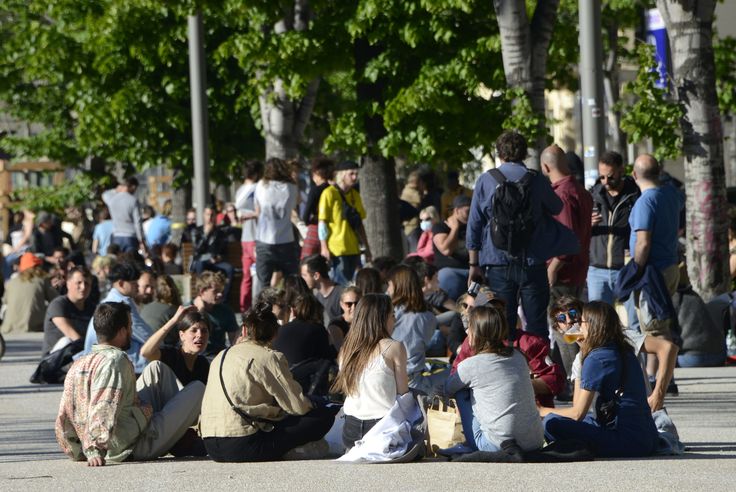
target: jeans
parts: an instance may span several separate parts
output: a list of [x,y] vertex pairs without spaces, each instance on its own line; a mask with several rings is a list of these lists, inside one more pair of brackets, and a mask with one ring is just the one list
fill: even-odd
[[139,243],[138,239],[134,236],[117,236],[113,235],[111,241],[112,244],[117,244],[120,248],[122,253],[126,253],[130,251],[137,251],[139,247]]
[[484,451],[488,451],[493,452],[501,449],[489,440],[484,433],[481,428],[478,420],[473,413],[471,399],[472,390],[468,389],[464,389],[457,392],[454,397],[460,414],[465,439],[465,443],[468,447]]
[[266,288],[271,286],[271,282],[272,276],[275,271],[281,271],[284,277],[299,273],[299,257],[298,244],[292,243],[270,244],[260,242],[256,242],[256,269],[257,275],[261,288]]
[[344,420],[345,420],[343,429],[342,438],[343,443],[346,449],[354,447],[356,442],[362,439],[368,431],[376,425],[380,419],[362,420],[349,415],[345,415]]
[[242,313],[244,313],[252,306],[252,299],[253,281],[251,273],[251,267],[256,261],[256,255],[255,250],[256,248],[255,241],[243,241],[241,244],[242,256],[241,254],[242,270],[242,277],[240,289],[239,307]]
[[439,269],[437,276],[441,290],[444,290],[453,301],[457,300],[461,295],[467,291],[468,283],[468,269],[446,267]]
[[[588,301],[602,301],[607,303],[613,305],[616,299],[614,297],[614,290],[619,274],[619,270],[613,269],[606,269],[590,266],[587,275]],[[640,326],[633,295],[630,295],[628,299],[623,303],[626,310],[629,324],[630,328],[640,333]]]
[[332,256],[331,260],[332,266],[332,270],[329,274],[334,282],[342,286],[347,286],[353,279],[360,262],[360,255],[345,255],[341,256]]
[[198,275],[206,270],[211,271],[218,271],[223,273],[226,278],[226,283],[223,292],[223,298],[225,303],[227,303],[232,282],[234,271],[233,266],[228,263],[223,261],[216,263],[209,261],[197,261],[192,262],[190,270]]
[[684,353],[677,356],[677,363],[678,367],[716,367],[723,366],[725,362],[725,351],[720,354],[706,354]]
[[279,459],[290,450],[308,443],[320,440],[327,434],[334,423],[337,407],[330,408],[319,406],[301,416],[289,416],[283,420],[274,423],[274,429],[270,432],[259,431],[248,436],[240,437],[205,437],[204,442],[208,455],[216,462],[244,462],[273,461]]
[[486,279],[489,286],[496,296],[505,302],[510,333],[512,333],[517,324],[517,318],[518,298],[521,297],[521,303],[527,322],[526,331],[542,337],[546,340],[548,336],[547,308],[549,303],[550,291],[545,265],[523,266],[517,263],[507,265],[493,266],[486,267]]

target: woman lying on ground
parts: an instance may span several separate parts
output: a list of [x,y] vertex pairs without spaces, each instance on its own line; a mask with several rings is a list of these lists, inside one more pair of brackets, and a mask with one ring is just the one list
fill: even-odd
[[[652,455],[657,447],[658,435],[647,400],[646,390],[639,363],[634,354],[632,347],[626,340],[618,315],[613,307],[604,302],[592,302],[584,306],[581,322],[582,340],[580,344],[582,363],[580,382],[576,387],[572,407],[561,409],[541,407],[538,411],[544,419],[545,438],[550,442],[562,439],[578,439],[587,442],[597,456],[612,457],[635,457]],[[588,411],[596,394],[596,417],[588,416]]]
[[[150,361],[159,360],[171,368],[181,384],[185,386],[192,381],[200,381],[205,384],[207,383],[210,363],[202,354],[208,346],[210,327],[208,316],[204,313],[199,311],[195,305],[180,306],[168,322],[150,336],[141,349],[141,356]],[[175,347],[161,345],[171,332],[178,333],[179,345]]]
[[[460,362],[455,373],[449,377],[445,385],[445,393],[450,396],[469,387],[472,393],[472,399],[457,399],[459,410],[464,418],[472,417],[472,427],[463,422],[463,428],[472,428],[472,433],[466,433],[466,444],[471,450],[500,451],[504,442],[512,440],[524,451],[539,449],[543,444],[543,431],[535,404],[535,399],[526,358],[520,351],[506,345],[509,335],[504,311],[491,306],[479,306],[472,309],[469,315],[468,342],[474,355]],[[472,413],[463,407],[472,401]]]
[[280,459],[291,450],[304,445],[302,457],[318,456],[318,440],[326,454],[327,443],[322,440],[333,424],[337,408],[326,407],[305,397],[299,385],[292,376],[285,356],[269,347],[280,326],[269,304],[258,303],[244,314],[242,340],[215,357],[202,404],[200,428],[209,457],[218,462],[272,461]]
[[396,397],[408,391],[407,362],[407,353],[403,344],[392,339],[395,320],[390,298],[382,294],[367,294],[358,302],[351,328],[346,337],[338,358],[340,370],[332,390],[347,395],[344,404],[345,421],[343,431],[343,443],[348,449],[353,447],[379,420],[385,416],[394,404]]

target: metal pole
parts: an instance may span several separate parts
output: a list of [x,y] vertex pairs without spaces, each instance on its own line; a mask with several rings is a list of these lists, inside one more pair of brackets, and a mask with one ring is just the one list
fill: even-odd
[[604,133],[603,98],[601,9],[600,0],[579,0],[580,46],[580,70],[582,101],[583,129],[583,150],[586,188],[590,188],[598,177],[598,160],[605,147]]
[[193,158],[194,169],[193,196],[197,212],[197,223],[202,225],[204,207],[209,203],[209,167],[208,144],[208,119],[206,89],[206,83],[202,19],[201,12],[195,14],[188,17],[188,34],[190,81]]

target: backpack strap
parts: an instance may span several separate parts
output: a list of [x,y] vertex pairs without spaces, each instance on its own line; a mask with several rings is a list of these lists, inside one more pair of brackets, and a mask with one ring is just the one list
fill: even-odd
[[507,179],[504,174],[500,172],[497,168],[493,168],[488,170],[489,173],[496,182],[500,185],[507,181]]

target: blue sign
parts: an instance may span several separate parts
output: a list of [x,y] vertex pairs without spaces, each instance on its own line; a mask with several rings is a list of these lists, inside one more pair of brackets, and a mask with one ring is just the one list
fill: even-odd
[[657,87],[667,89],[669,85],[669,76],[670,68],[669,63],[667,34],[664,21],[657,8],[647,10],[645,15],[646,21],[647,42],[655,47],[655,59],[657,63],[657,71],[659,75]]

